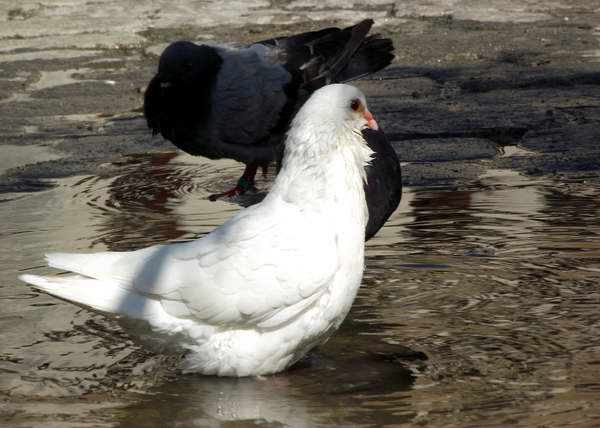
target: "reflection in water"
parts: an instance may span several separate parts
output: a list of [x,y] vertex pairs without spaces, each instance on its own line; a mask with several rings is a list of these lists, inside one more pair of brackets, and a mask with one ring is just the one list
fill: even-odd
[[300,427],[333,426],[353,426],[359,421],[362,426],[381,426],[385,424],[407,422],[412,415],[393,414],[395,410],[404,406],[403,401],[414,380],[410,372],[396,362],[361,354],[355,350],[348,352],[331,344],[326,351],[317,351],[308,362],[303,362],[283,375],[277,375],[261,378],[245,378],[239,379],[193,376],[183,377],[176,382],[166,384],[151,391],[169,402],[169,406],[157,409],[154,397],[144,397],[137,403],[118,412],[121,427],[140,426],[150,427],[171,426],[218,426],[222,423],[233,422],[244,422],[249,426],[257,425]]
[[131,159],[132,166],[129,172],[114,179],[108,187],[107,197],[102,206],[95,205],[95,198],[89,202],[104,221],[96,227],[97,238],[92,241],[92,245],[105,244],[110,250],[119,251],[131,250],[131,241],[136,242],[136,246],[141,242],[150,237],[162,242],[179,238],[186,233],[179,226],[177,217],[170,204],[175,203],[190,186],[192,179],[182,170],[175,169],[169,162],[177,156],[176,152],[152,154],[151,156]]
[[222,180],[214,175],[234,175],[238,173],[234,162],[221,161],[211,164],[201,163],[195,157],[170,152],[139,156],[130,156],[125,164],[127,172],[112,179],[91,176],[80,179],[69,185],[71,205],[63,208],[86,209],[87,232],[77,238],[91,240],[90,247],[104,246],[113,251],[127,251],[169,241],[192,239],[217,227],[233,214],[240,207],[221,201],[211,202],[206,199],[213,184]]
[[[101,426],[337,426],[427,425],[432,426],[568,426],[572,422],[591,427],[600,415],[600,372],[599,368],[600,300],[600,188],[582,182],[534,181],[513,173],[494,170],[469,189],[406,189],[400,208],[368,246],[364,284],[350,314],[338,333],[296,368],[275,377],[236,380],[180,375],[174,370],[176,359],[151,355],[133,344],[113,321],[36,292],[17,282],[15,269],[40,269],[43,252],[53,249],[78,250],[87,248],[129,250],[168,240],[188,240],[213,229],[239,208],[235,205],[204,200],[214,182],[238,173],[235,166],[164,154],[154,157],[133,158],[127,174],[111,180],[94,177],[62,180],[62,187],[0,204],[3,225],[0,258],[4,281],[0,285],[0,388],[11,427],[35,421]],[[44,410],[31,397],[36,395],[82,397],[57,402],[77,411]],[[416,361],[401,345],[427,353],[428,361]],[[495,256],[469,257],[479,247],[493,247]],[[112,410],[98,409],[96,403],[111,396]]]
[[441,191],[437,192],[434,191],[426,195],[416,197],[411,203],[412,212],[414,217],[414,222],[407,226],[413,239],[419,242],[419,252],[430,255],[435,252],[435,247],[443,241],[445,247],[449,244],[455,244],[463,240],[461,230],[470,225],[476,220],[468,210],[473,192],[466,191],[446,192]]

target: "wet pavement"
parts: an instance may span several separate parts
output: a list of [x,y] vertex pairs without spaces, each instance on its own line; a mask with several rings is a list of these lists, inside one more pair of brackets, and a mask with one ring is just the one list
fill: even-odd
[[[585,1],[455,1],[363,2],[343,8],[336,1],[235,2],[224,8],[220,2],[20,2],[18,7],[0,4],[0,151],[0,344],[0,426],[462,426],[600,426],[599,318],[600,246],[600,5]],[[157,55],[168,42],[180,38],[240,43],[333,24],[346,25],[365,17],[374,17],[378,31],[395,39],[397,59],[389,69],[358,83],[368,96],[370,107],[402,158],[406,188],[401,207],[368,246],[365,276],[357,301],[338,334],[290,371],[268,378],[232,380],[178,374],[178,355],[153,355],[129,340],[117,322],[41,294],[15,280],[22,271],[44,272],[43,253],[49,250],[129,250],[160,242],[188,240],[211,230],[252,199],[212,203],[205,197],[226,187],[241,173],[240,165],[230,161],[210,162],[177,153],[169,143],[150,136],[140,112],[144,89],[156,66]],[[265,177],[258,186],[267,190],[271,177]]]

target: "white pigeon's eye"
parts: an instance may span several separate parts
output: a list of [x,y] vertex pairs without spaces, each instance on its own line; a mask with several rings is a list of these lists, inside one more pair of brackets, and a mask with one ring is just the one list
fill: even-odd
[[361,106],[361,101],[358,99],[353,99],[351,102],[350,106],[353,111],[359,111],[359,110]]

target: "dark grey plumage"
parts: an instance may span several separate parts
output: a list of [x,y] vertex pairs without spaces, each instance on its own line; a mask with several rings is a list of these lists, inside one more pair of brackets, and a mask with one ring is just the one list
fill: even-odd
[[376,234],[399,205],[402,194],[402,182],[400,162],[394,149],[383,132],[365,128],[362,133],[368,145],[374,153],[370,165],[366,166],[367,181],[365,188],[365,194],[369,215],[369,219],[366,228],[365,239],[368,240]]

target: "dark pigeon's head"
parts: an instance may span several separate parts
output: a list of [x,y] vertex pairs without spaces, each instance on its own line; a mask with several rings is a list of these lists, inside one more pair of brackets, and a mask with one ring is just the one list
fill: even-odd
[[166,48],[160,57],[158,71],[163,88],[172,85],[183,84],[188,87],[205,84],[213,81],[221,66],[222,60],[215,49],[209,46],[201,45],[186,41],[179,41],[171,44]]
[[178,41],[168,46],[161,55],[159,62],[158,72],[150,82],[144,96],[144,112],[149,126],[155,134],[159,132],[166,138],[172,141],[180,139],[183,131],[179,130],[179,134],[175,134],[175,120],[188,119],[203,117],[210,109],[210,104],[207,100],[223,61],[215,48],[186,41]]

